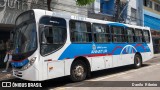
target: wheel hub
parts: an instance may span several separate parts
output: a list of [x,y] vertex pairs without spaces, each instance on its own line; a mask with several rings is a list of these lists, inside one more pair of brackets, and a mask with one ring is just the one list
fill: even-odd
[[81,66],[77,66],[75,69],[75,75],[78,76],[82,76],[84,72],[84,68]]

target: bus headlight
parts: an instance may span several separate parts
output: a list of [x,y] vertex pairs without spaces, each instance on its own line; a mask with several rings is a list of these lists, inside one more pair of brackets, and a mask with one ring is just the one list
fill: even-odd
[[33,65],[36,60],[36,57],[33,57],[33,58],[29,60],[28,64],[27,64],[24,66],[23,66],[22,70],[25,70],[29,68],[29,67]]

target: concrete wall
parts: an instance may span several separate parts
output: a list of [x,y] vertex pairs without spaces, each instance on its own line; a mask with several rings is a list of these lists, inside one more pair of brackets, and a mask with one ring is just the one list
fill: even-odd
[[44,1],[42,0],[0,0],[0,23],[7,24],[14,24],[15,22],[16,17],[21,13],[27,10],[37,8],[45,9],[44,6]]

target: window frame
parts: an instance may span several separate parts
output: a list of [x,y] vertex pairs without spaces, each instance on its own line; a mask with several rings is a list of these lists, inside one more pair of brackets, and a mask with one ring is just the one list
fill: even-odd
[[133,8],[131,8],[131,19],[132,21],[136,21],[137,17],[137,9]]
[[[44,57],[54,53],[61,49],[66,43],[67,41],[68,36],[67,35],[68,34],[67,27],[67,20],[65,18],[57,17],[46,15],[42,16],[39,20],[39,24],[38,22],[39,27],[38,25],[39,36],[40,50],[40,55]],[[40,29],[43,28],[45,28],[47,26],[48,27],[52,27],[50,26],[54,27],[56,26],[50,25],[41,24],[40,21],[42,18],[46,17],[50,18],[49,20],[51,20],[51,18],[57,18],[62,19],[65,21],[65,27],[62,28],[65,28],[66,32],[65,30],[66,34],[66,38],[64,41],[63,45],[62,45],[58,48],[54,50],[51,52],[44,54],[43,55],[41,51],[42,49],[42,45],[46,45],[44,44],[41,43],[42,38],[41,40],[41,34],[44,32]],[[48,45],[50,44],[45,44]]]
[[[92,23],[92,32],[93,40],[94,42],[99,44],[110,43],[112,42],[110,30],[110,26],[106,24],[94,23]],[[109,37],[108,36],[109,40],[108,42],[97,42],[95,38],[94,34],[96,34],[94,31],[94,25],[101,25],[105,27],[106,30],[108,27],[108,33],[103,33],[105,34],[103,35],[108,35]],[[102,32],[98,34],[103,34]]]
[[[145,29],[143,29],[143,35],[144,43],[150,43],[151,41],[150,31]],[[148,36],[149,42],[146,42],[144,34],[144,31],[147,31],[148,32]]]
[[[143,29],[137,28],[134,29],[135,39],[135,43],[144,43],[143,34]],[[141,31],[142,37],[141,35],[142,40],[141,38],[142,42],[137,42],[137,37],[141,37],[136,35],[136,31],[139,31],[137,30]]]
[[[124,26],[122,26],[110,25],[110,27],[111,33],[110,31],[111,35],[111,39],[112,43],[123,43],[121,44],[127,43],[126,38],[126,31]],[[116,35],[123,36],[124,38],[124,42],[122,37],[122,41],[120,42],[116,42],[113,40],[113,36]],[[114,34],[113,29],[113,27],[121,27],[122,29],[122,33],[120,34]]]
[[[126,39],[127,43],[132,43],[130,44],[135,43],[136,43],[135,38],[135,29],[131,27],[127,27],[126,30],[126,35],[127,41]],[[132,34],[133,40],[133,42],[129,42],[128,40],[128,36],[131,36],[129,35],[128,34],[128,29],[132,29],[133,35]]]
[[[78,44],[91,43],[92,43],[93,39],[92,32],[92,28],[91,23],[86,21],[82,21],[71,19],[69,21],[69,28],[70,38],[70,42],[74,44],[78,43]],[[89,34],[90,33],[91,35],[91,41],[89,42],[79,42],[75,41],[77,42],[73,41],[72,42],[72,37],[71,24],[70,26],[71,22],[71,21],[78,22],[83,22],[87,24],[87,22],[90,26],[90,32],[85,33],[87,32],[82,31],[81,33]],[[87,28],[88,30],[88,25]]]

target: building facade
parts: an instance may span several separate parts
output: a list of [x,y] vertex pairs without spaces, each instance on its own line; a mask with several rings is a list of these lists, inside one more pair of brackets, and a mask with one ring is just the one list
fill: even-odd
[[143,19],[142,21],[143,15],[143,6],[141,5],[143,1],[141,0],[95,0],[94,4],[92,6],[93,9],[90,13],[89,11],[89,15],[88,17],[100,19],[105,20],[120,22],[129,24],[138,25],[143,25]]
[[154,52],[156,53],[160,53],[160,0],[143,0],[143,5],[144,19],[144,26],[150,27],[152,31],[153,42],[154,48]]

